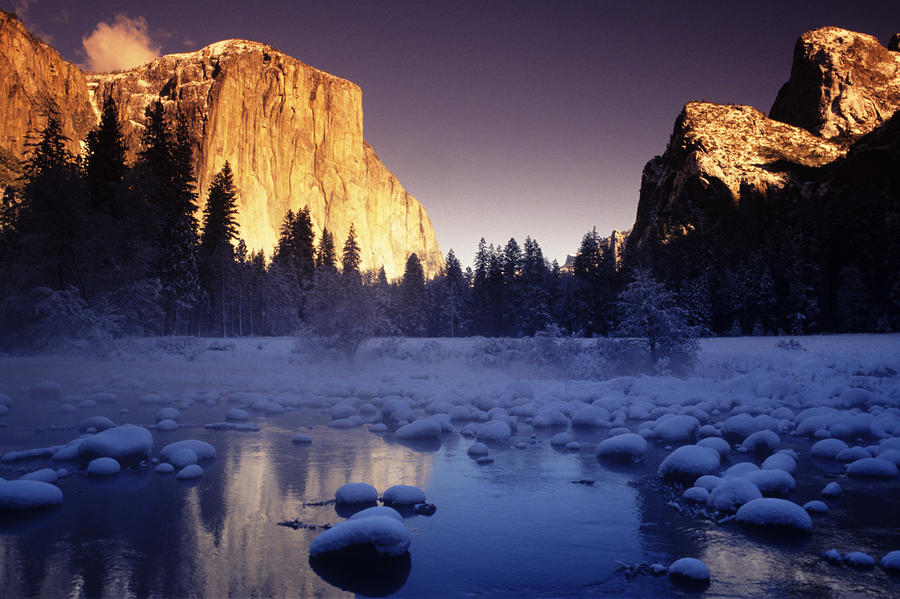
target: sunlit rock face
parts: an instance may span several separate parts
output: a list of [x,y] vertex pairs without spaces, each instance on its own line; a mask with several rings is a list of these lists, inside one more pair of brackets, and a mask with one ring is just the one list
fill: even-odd
[[84,74],[48,46],[32,37],[18,21],[5,14],[0,15],[2,31],[0,93],[4,99],[0,116],[0,144],[21,156],[26,132],[42,129],[46,121],[45,103],[51,103],[63,118],[64,132],[73,139],[72,150],[78,152],[78,142],[96,123],[104,99],[110,95],[116,100],[132,160],[139,150],[146,106],[161,98],[168,116],[185,116],[195,148],[195,163],[201,202],[212,178],[229,160],[238,192],[240,234],[250,248],[272,253],[285,212],[309,206],[317,233],[327,226],[340,250],[352,223],[356,228],[363,269],[384,267],[389,278],[401,276],[408,256],[415,251],[427,275],[435,275],[444,264],[430,219],[422,206],[383,165],[363,137],[362,91],[356,84],[306,65],[263,44],[241,40],[224,40],[195,52],[165,56],[132,70],[110,74]]
[[679,115],[665,153],[650,160],[644,168],[637,217],[628,243],[636,254],[649,245],[662,244],[696,233],[733,241],[736,234],[762,235],[775,230],[779,223],[765,221],[788,203],[830,196],[831,165],[846,154],[854,141],[877,128],[883,128],[900,104],[900,52],[890,51],[870,36],[830,27],[805,33],[798,41],[791,78],[779,93],[770,117],[751,107],[690,101]]
[[900,106],[900,52],[887,49],[874,37],[834,27],[825,27],[805,33],[798,41],[795,47],[790,79],[781,88],[770,112],[770,117],[805,129],[821,137],[846,141],[853,141],[886,121]]
[[19,20],[0,10],[0,146],[20,157],[25,151],[31,134],[44,128],[48,114],[55,113],[60,118],[63,134],[69,138],[68,149],[75,154],[80,152],[79,140],[96,124],[97,119],[91,105],[84,74],[74,65],[64,60],[57,51],[30,33]]

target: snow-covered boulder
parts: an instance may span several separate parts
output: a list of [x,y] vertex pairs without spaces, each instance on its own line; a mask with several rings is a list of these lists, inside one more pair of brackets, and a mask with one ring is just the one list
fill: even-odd
[[711,576],[709,568],[701,561],[697,559],[687,557],[678,559],[669,566],[668,571],[668,575],[672,577],[684,579],[694,582],[700,582],[709,581]]
[[86,438],[80,443],[80,451],[83,456],[90,457],[109,457],[118,460],[127,460],[142,459],[148,457],[153,447],[153,440],[152,433],[143,427],[127,424],[108,429]]
[[585,406],[575,411],[572,415],[572,426],[577,427],[605,427],[610,426],[609,415],[609,411],[604,408],[596,406]]
[[164,446],[160,452],[160,460],[169,462],[173,454],[183,449],[189,449],[193,451],[199,460],[215,459],[216,455],[216,450],[212,445],[204,441],[189,439],[170,443]]
[[407,552],[412,540],[409,530],[400,522],[393,518],[385,516],[375,516],[359,519],[351,519],[337,524],[314,539],[310,546],[310,555],[314,557],[358,547],[371,548],[377,555],[388,557],[398,557]]
[[417,487],[409,485],[396,485],[387,489],[384,493],[382,498],[385,505],[412,505],[425,503],[426,497],[424,491]]
[[686,445],[676,449],[662,461],[658,469],[658,474],[665,477],[685,477],[695,478],[705,474],[713,474],[719,469],[720,461],[720,454],[713,449],[694,445]]
[[783,496],[788,494],[795,488],[796,484],[792,475],[782,470],[774,469],[760,470],[746,474],[744,478],[754,484],[764,496]]
[[568,426],[569,422],[568,418],[560,411],[552,408],[545,408],[538,411],[535,415],[532,424],[536,428],[543,428],[564,427]]
[[175,467],[171,464],[166,462],[162,462],[155,467],[155,472],[162,474],[170,474],[175,471]]
[[182,447],[176,451],[169,453],[165,459],[168,463],[170,463],[177,468],[183,468],[187,466],[197,464],[199,460],[197,453],[189,447]]
[[400,440],[427,439],[439,439],[442,432],[442,427],[437,421],[431,418],[424,418],[398,428],[394,433],[396,438]]
[[683,492],[682,497],[686,500],[698,503],[707,503],[709,499],[710,493],[706,488],[695,486],[687,489]]
[[82,420],[79,425],[79,430],[86,431],[89,429],[93,429],[96,431],[103,431],[112,428],[116,426],[114,422],[108,418],[103,416],[92,416]]
[[355,520],[374,517],[388,517],[396,520],[402,523],[403,517],[398,511],[391,507],[387,506],[374,506],[362,510],[353,514],[347,520]]
[[11,510],[34,509],[57,505],[61,503],[63,499],[62,491],[54,485],[46,482],[30,480],[22,480],[6,481],[0,480],[0,511]]
[[178,421],[180,417],[180,411],[173,407],[165,407],[157,411],[156,416],[156,421],[159,422],[165,420],[171,420]]
[[801,506],[788,500],[775,498],[759,498],[745,504],[737,511],[736,520],[742,524],[760,527],[784,529],[791,529],[806,532],[812,531],[812,521],[808,513]]
[[169,432],[173,431],[178,430],[179,426],[178,422],[176,420],[168,419],[163,419],[165,420],[158,421],[155,426],[155,430],[162,432]]
[[890,552],[883,557],[880,562],[882,568],[896,572],[900,572],[900,550],[896,550]]
[[840,462],[852,462],[854,461],[874,457],[865,448],[858,446],[850,447],[839,452],[835,457],[836,460]]
[[23,475],[17,480],[26,480],[39,481],[49,483],[55,483],[59,477],[55,469],[49,468],[43,468]]
[[605,439],[598,445],[597,456],[600,457],[618,459],[641,459],[647,450],[647,442],[641,435],[629,432]]
[[893,462],[880,458],[863,458],[850,463],[847,467],[847,474],[851,476],[877,478],[892,478],[898,476],[898,468]]
[[810,454],[814,457],[825,459],[836,459],[836,456],[842,451],[849,448],[845,442],[838,439],[828,438],[829,439],[824,439],[813,444],[810,450]]
[[700,487],[705,489],[710,492],[717,487],[724,480],[720,477],[715,475],[704,475],[697,478],[694,483],[694,486]]
[[728,512],[733,512],[743,505],[752,500],[763,497],[760,491],[753,483],[744,478],[726,478],[710,492],[707,504],[711,507],[718,510]]
[[828,497],[837,497],[842,493],[842,489],[840,485],[836,482],[832,481],[825,486],[821,492],[823,496]]
[[565,447],[569,443],[574,441],[574,438],[572,434],[568,432],[560,432],[553,436],[550,440],[551,446],[558,447]]
[[874,568],[876,561],[870,556],[863,552],[856,551],[847,554],[843,556],[843,562],[849,566],[856,568],[863,569]]
[[720,437],[711,437],[713,436],[704,438],[697,442],[698,446],[711,448],[719,452],[722,457],[730,453],[732,448],[729,443]]
[[297,444],[308,444],[312,443],[312,438],[308,435],[301,433],[296,433],[292,438],[292,443]]
[[736,477],[743,477],[750,473],[758,471],[760,468],[751,462],[739,462],[729,467],[722,475],[723,478]]
[[110,457],[99,457],[89,462],[87,469],[88,475],[95,476],[108,476],[117,474],[121,471],[121,467],[118,461]]
[[179,470],[175,477],[176,479],[183,480],[192,480],[201,477],[203,474],[203,470],[199,465],[195,464],[191,464]]
[[226,411],[226,421],[231,422],[243,422],[249,420],[249,413],[245,410],[237,408],[233,408]]
[[770,430],[762,430],[754,433],[745,438],[741,445],[746,451],[757,453],[771,453],[776,449],[780,442],[780,438],[778,434]]
[[768,457],[762,462],[761,467],[762,470],[774,470],[772,469],[782,470],[791,474],[795,473],[797,468],[796,460],[790,454],[778,452]]
[[699,421],[696,417],[688,415],[668,415],[660,418],[657,422],[653,429],[654,437],[665,443],[681,443],[691,441],[696,437],[696,433],[700,425]]
[[512,430],[507,422],[503,420],[492,420],[477,427],[476,437],[479,441],[486,442],[502,442],[508,440],[512,434]]
[[828,512],[828,508],[827,504],[822,501],[818,500],[811,500],[804,504],[803,507],[807,512],[814,514],[823,514]]
[[489,452],[488,447],[484,443],[480,442],[476,442],[468,448],[467,452],[469,456],[478,457],[487,456]]
[[374,486],[367,483],[348,483],[338,488],[335,494],[335,501],[339,504],[362,504],[377,503],[378,497],[378,493]]

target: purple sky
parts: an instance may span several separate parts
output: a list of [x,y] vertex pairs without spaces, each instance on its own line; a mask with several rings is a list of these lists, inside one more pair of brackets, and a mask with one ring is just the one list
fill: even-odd
[[793,45],[801,32],[821,26],[834,25],[876,35],[884,44],[900,27],[900,2],[856,0],[801,2],[641,2],[519,1],[458,2],[431,0],[366,2],[324,1],[117,2],[84,0],[18,0],[4,3],[5,10],[18,10],[25,23],[76,64],[86,62],[82,41],[102,21],[111,22],[117,14],[145,18],[150,36],[164,53],[181,52],[227,38],[245,38],[264,42],[313,66],[356,82],[363,90],[366,139],[404,186],[423,203],[433,222],[443,252],[453,248],[464,264],[470,263],[479,237],[503,244],[513,235],[521,243],[527,234],[537,239],[550,260],[576,251],[583,233],[595,226],[602,235],[633,225],[642,167],[653,156],[662,152],[682,105],[692,99],[751,105],[767,113],[779,87],[789,76]]

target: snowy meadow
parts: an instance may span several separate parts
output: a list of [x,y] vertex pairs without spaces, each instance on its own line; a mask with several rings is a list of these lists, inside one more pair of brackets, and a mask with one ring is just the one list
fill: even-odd
[[441,597],[729,596],[792,597],[897,596],[900,592],[900,476],[900,334],[704,339],[689,372],[662,367],[650,375],[629,371],[589,339],[394,339],[365,341],[351,360],[297,338],[156,338],[119,340],[98,355],[75,353],[0,356],[0,597],[366,596]]

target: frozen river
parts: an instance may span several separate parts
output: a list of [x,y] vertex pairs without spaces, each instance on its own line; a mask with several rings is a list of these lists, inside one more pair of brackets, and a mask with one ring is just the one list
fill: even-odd
[[[786,497],[799,504],[819,498],[826,482],[838,481],[845,490],[814,523],[812,534],[772,534],[744,527],[682,499],[680,488],[657,477],[659,463],[676,443],[652,442],[639,463],[598,460],[596,447],[619,424],[637,432],[666,414],[706,409],[706,424],[719,425],[739,407],[796,405],[795,412],[835,385],[866,387],[884,410],[900,401],[896,377],[886,365],[900,354],[900,338],[890,337],[807,341],[808,353],[771,351],[776,340],[720,340],[706,343],[696,378],[638,377],[623,381],[577,381],[512,360],[509,364],[480,361],[477,350],[451,340],[400,353],[394,346],[352,364],[309,364],[288,339],[244,341],[217,351],[194,345],[172,349],[145,342],[100,358],[58,357],[0,357],[0,392],[10,397],[9,413],[0,417],[0,476],[8,480],[46,466],[71,471],[56,483],[65,496],[61,506],[34,511],[0,511],[0,595],[4,597],[321,597],[392,594],[399,597],[548,597],[702,595],[712,597],[794,597],[897,596],[900,581],[883,568],[857,569],[830,563],[821,556],[828,549],[865,552],[877,559],[900,546],[900,479],[848,478],[841,463],[810,457],[811,438],[781,430],[778,449],[797,452],[796,486]],[[438,510],[431,516],[409,514],[404,522],[413,535],[408,557],[368,575],[352,568],[313,571],[308,547],[324,526],[342,521],[350,513],[332,502],[336,488],[348,482],[367,482],[381,492],[394,484],[418,485]],[[178,406],[180,427],[172,431],[153,430],[153,458],[168,443],[183,439],[204,440],[216,448],[216,458],[202,461],[204,476],[188,483],[154,471],[153,464],[134,465],[111,477],[86,476],[83,463],[36,458],[10,460],[11,452],[62,445],[78,437],[80,421],[92,415],[152,427],[160,408]],[[418,418],[448,405],[470,407],[474,420],[453,420],[453,430],[427,441],[400,443],[392,433],[369,433],[368,424],[382,418],[376,409],[392,398],[405,400]],[[461,434],[496,407],[516,423],[510,439],[490,444],[491,463],[478,463],[466,453],[474,440]],[[569,418],[577,406],[607,397],[610,424],[588,427],[534,426],[535,412],[550,405]],[[709,586],[686,587],[649,571],[648,564],[668,565],[680,557],[699,557],[712,571]],[[253,431],[207,429],[235,408],[248,410]],[[336,406],[351,404],[366,423],[350,428],[330,428]],[[59,397],[30,400],[30,387],[42,381],[57,382]],[[721,469],[742,461],[761,462],[758,455],[733,451],[722,457]],[[550,440],[568,430],[580,447],[551,446]],[[778,393],[764,392],[767,381],[793,382]],[[291,443],[297,432],[311,436],[311,444]],[[663,410],[641,418],[645,403]],[[278,523],[295,520],[309,526],[296,529]],[[842,343],[857,348],[851,359]],[[889,412],[874,410],[883,422]]]

